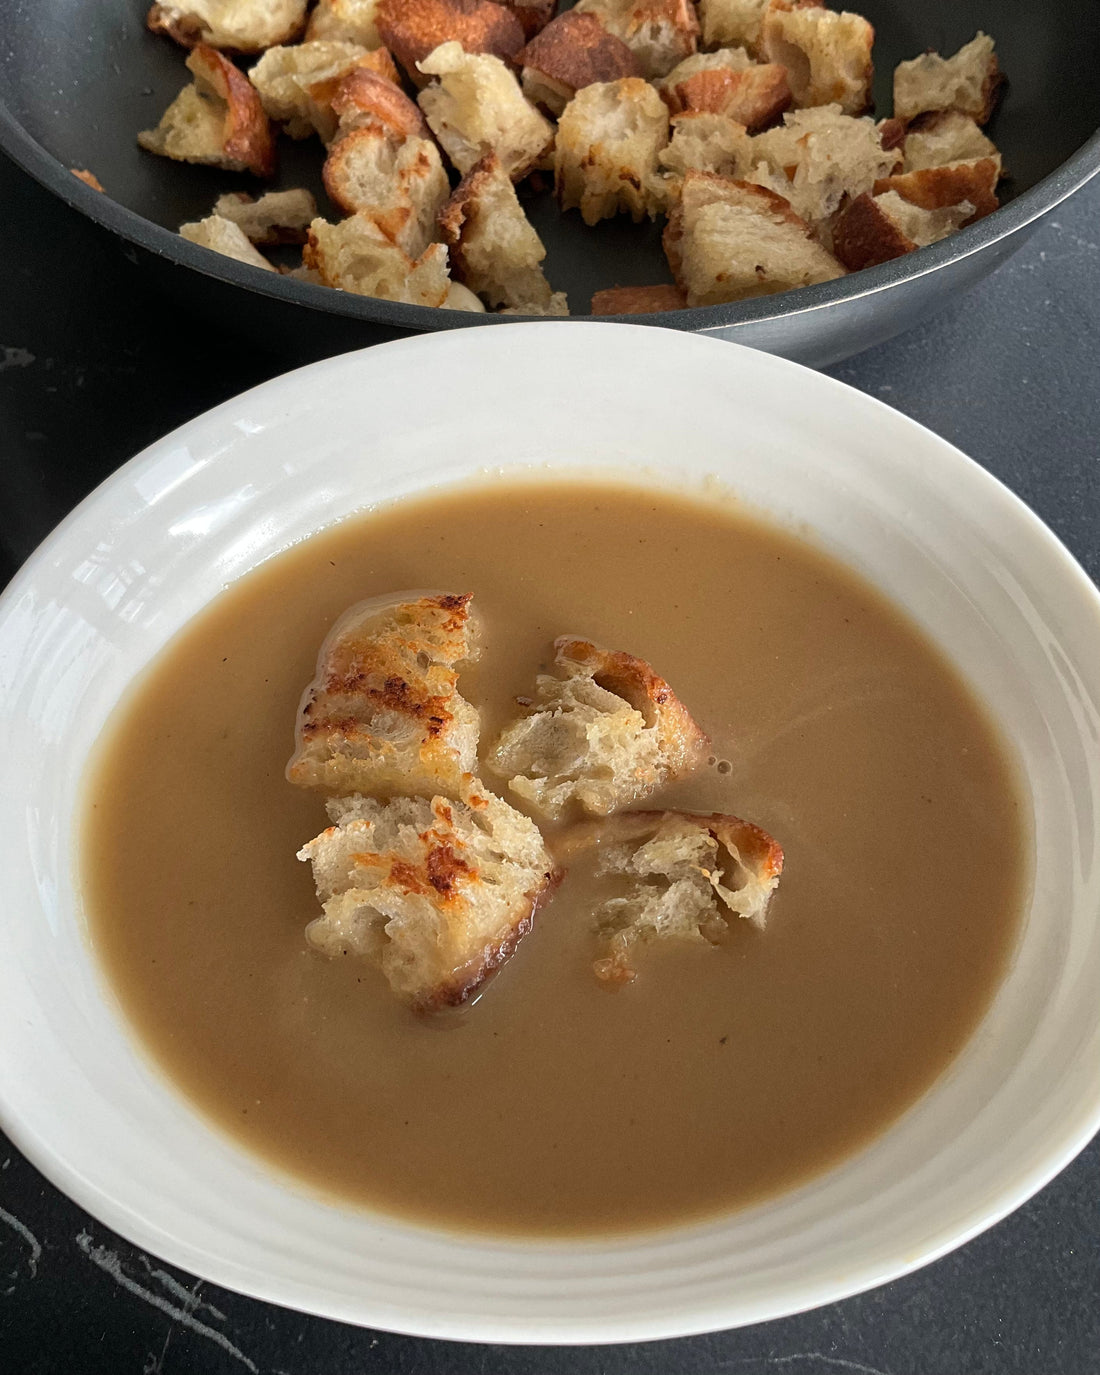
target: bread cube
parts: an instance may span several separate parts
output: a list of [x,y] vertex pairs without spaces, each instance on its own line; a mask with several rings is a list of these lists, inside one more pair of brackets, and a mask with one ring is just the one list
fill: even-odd
[[341,80],[332,98],[331,109],[338,122],[338,137],[358,128],[379,125],[396,138],[429,136],[428,127],[418,106],[397,85],[373,71],[358,66]]
[[415,136],[401,139],[377,123],[345,133],[332,144],[322,172],[325,188],[332,201],[346,213],[367,213],[391,240],[413,259],[419,256],[436,237],[436,218],[451,189],[438,149],[433,141]]
[[774,121],[791,103],[791,94],[785,69],[775,64],[755,64],[742,47],[711,53],[697,54],[685,60],[657,85],[672,114],[684,112],[722,114],[753,131]]
[[988,157],[1000,158],[997,148],[971,117],[956,110],[946,110],[919,115],[908,128],[902,143],[903,161],[902,172],[918,171],[955,162]]
[[547,252],[522,209],[512,183],[494,153],[489,153],[468,172],[438,216],[442,240],[449,246],[451,268],[454,275],[492,307],[509,307],[527,313],[537,313],[550,305],[552,292],[540,266]]
[[305,36],[306,41],[336,41],[347,42],[372,50],[382,46],[376,20],[378,0],[320,0],[311,14]]
[[316,41],[289,47],[271,48],[251,70],[250,79],[258,92],[270,119],[283,123],[287,134],[296,139],[308,138],[316,132],[326,144],[336,135],[337,119],[332,109],[332,101],[343,79],[362,62],[370,62],[370,53],[356,44],[333,41]]
[[215,202],[213,215],[236,225],[251,243],[269,245],[305,242],[310,222],[317,216],[316,204],[310,191],[299,188],[282,191],[269,191],[257,199],[243,192],[226,193]]
[[965,201],[972,205],[974,212],[962,223],[967,224],[991,214],[999,205],[995,189],[1000,176],[1000,157],[987,157],[967,160],[882,178],[875,182],[873,191],[876,196],[893,190],[911,204],[930,210],[956,206]]
[[894,73],[894,116],[904,120],[911,120],[921,113],[932,111],[957,110],[983,125],[991,117],[1003,80],[995,54],[993,40],[981,31],[953,56],[945,59],[937,53],[925,53],[915,59],[900,63]]
[[609,33],[619,38],[636,55],[643,77],[652,78],[667,74],[676,64],[696,51],[699,26],[692,0],[578,0],[574,12],[594,15]]
[[761,29],[761,51],[768,61],[785,67],[794,103],[798,108],[837,104],[845,114],[860,114],[871,105],[873,27],[861,15],[813,6],[796,6],[780,0],[770,0]]
[[295,41],[305,25],[307,0],[185,0],[185,3],[155,3],[147,13],[146,24],[151,31],[166,34],[185,47],[193,47],[201,43],[217,49],[229,49],[245,54],[260,52],[270,47]]
[[635,56],[622,40],[607,32],[595,15],[578,12],[575,8],[556,18],[529,43],[522,53],[522,85],[528,99],[558,117],[577,91],[593,84],[610,82],[625,77],[641,75],[641,69]]
[[223,54],[206,45],[199,45],[189,54],[186,64],[195,81],[183,89],[165,112],[156,128],[138,134],[137,142],[144,150],[175,160],[215,166],[232,171],[248,172],[259,177],[270,177],[275,171],[275,146],[266,113],[249,80]]
[[508,787],[541,814],[555,819],[574,807],[601,816],[640,801],[666,782],[690,773],[702,762],[709,742],[668,684],[645,662],[629,654],[604,650],[585,640],[565,636],[555,642],[557,677],[547,674],[537,677],[534,700],[522,716],[503,731],[487,758],[487,767],[508,780]]
[[560,117],[554,155],[555,186],[562,209],[578,207],[586,224],[592,225],[623,210],[636,221],[657,214],[664,206],[657,176],[659,155],[669,141],[669,119],[666,106],[652,86],[638,78],[624,78],[614,82],[593,84],[579,91]]
[[673,284],[656,284],[643,286],[607,288],[592,294],[590,311],[592,315],[626,315],[656,313],[685,308],[686,301],[682,291]]
[[186,223],[180,226],[179,233],[185,239],[223,255],[266,271],[274,271],[273,265],[258,252],[242,229],[236,224],[215,213],[201,221]]
[[421,64],[442,45],[454,42],[465,52],[489,54],[516,62],[525,42],[523,26],[512,10],[491,0],[379,0],[377,20],[380,35],[416,86],[426,85]]
[[690,306],[716,304],[770,294],[843,276],[843,266],[813,238],[811,227],[793,211],[787,201],[765,187],[691,170],[684,177],[680,198],[672,210],[664,236],[665,251],[672,271]]
[[540,161],[553,142],[554,128],[524,97],[518,81],[503,61],[493,55],[468,53],[456,42],[444,43],[420,63],[422,73],[439,77],[439,81],[421,91],[418,100],[432,130],[457,170],[464,175],[488,152],[495,153],[503,169],[514,180],[520,180]]
[[423,1013],[464,1002],[512,953],[531,924],[538,902],[552,889],[558,874],[535,823],[492,794],[475,786],[465,799],[396,797],[388,801],[358,795],[331,800],[327,808],[334,824],[298,851],[298,859],[311,861],[323,913],[306,928],[308,943],[327,956],[361,956],[378,965],[396,995]]
[[324,285],[354,293],[408,304],[438,307],[446,302],[450,285],[445,246],[433,243],[415,260],[390,238],[368,213],[358,213],[335,225],[318,218],[311,226],[308,240],[303,250],[303,266],[317,272]]
[[832,232],[833,252],[849,270],[854,271],[902,256],[922,246],[941,240],[955,231],[972,215],[974,208],[968,200],[954,206],[937,209],[923,209],[902,199],[895,190],[875,196],[864,193],[848,204],[838,216]]

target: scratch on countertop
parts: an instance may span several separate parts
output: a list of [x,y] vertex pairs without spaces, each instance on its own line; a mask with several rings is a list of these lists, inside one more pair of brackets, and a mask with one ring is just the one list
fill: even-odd
[[10,368],[24,368],[33,364],[36,360],[36,356],[25,348],[9,346],[0,346],[0,373]]
[[0,1222],[4,1223],[25,1241],[29,1249],[29,1253],[26,1259],[27,1268],[31,1278],[36,1277],[38,1263],[42,1255],[42,1246],[36,1237],[25,1224],[12,1214],[0,1207]]
[[[221,1332],[198,1319],[190,1310],[193,1305],[179,1306],[146,1288],[126,1273],[117,1254],[105,1247],[95,1245],[89,1232],[80,1232],[75,1239],[76,1245],[96,1266],[107,1274],[124,1289],[194,1333],[211,1341],[243,1364],[254,1375],[258,1375],[258,1366]],[[188,1291],[189,1302],[196,1297]],[[153,1273],[146,1261],[148,1272]],[[177,1288],[183,1288],[173,1281]]]
[[216,1321],[226,1322],[226,1315],[213,1305],[197,1296],[201,1281],[192,1289],[188,1289],[162,1268],[155,1268],[144,1254],[139,1257],[149,1277],[156,1280],[162,1287],[177,1298],[189,1312],[207,1311]]
[[804,1363],[814,1362],[830,1370],[850,1372],[854,1375],[891,1375],[887,1371],[858,1362],[815,1351],[809,1351],[783,1355],[740,1358],[733,1361],[720,1363],[715,1369],[724,1371],[735,1370],[739,1367],[756,1366],[763,1370],[771,1370]]

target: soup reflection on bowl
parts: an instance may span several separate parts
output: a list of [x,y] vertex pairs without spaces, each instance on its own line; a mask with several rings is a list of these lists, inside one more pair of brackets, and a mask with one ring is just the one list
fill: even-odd
[[[126,466],[61,527],[4,596],[0,628],[7,752],[14,780],[1,829],[12,892],[1,929],[2,1124],[59,1187],[136,1243],[219,1283],[321,1314],[410,1332],[491,1340],[607,1341],[680,1334],[774,1317],[884,1281],[955,1245],[1027,1197],[1078,1150],[1096,1126],[1100,900],[1089,819],[1097,802],[1098,596],[1056,541],[996,482],[930,433],[841,385],[763,355],[631,326],[528,327],[392,345],[290,374],[201,418]],[[597,978],[609,882],[591,856],[575,858],[509,959],[459,1007],[427,1016],[403,1004],[370,957],[324,955],[303,934],[320,909],[298,849],[327,825],[323,797],[286,781],[299,701],[327,632],[347,606],[412,587],[473,594],[482,647],[458,687],[481,714],[481,782],[539,823],[551,854],[567,854],[574,817],[549,818],[488,766],[492,743],[553,665],[555,637],[574,633],[652,664],[710,739],[698,766],[632,805],[752,820],[782,845],[786,863],[763,928],[732,916],[693,940],[644,939],[623,987]],[[570,396],[570,406],[534,411],[532,376]]]

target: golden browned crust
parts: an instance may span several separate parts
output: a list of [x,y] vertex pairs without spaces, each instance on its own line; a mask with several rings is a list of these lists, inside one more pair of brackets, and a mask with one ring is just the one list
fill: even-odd
[[911,126],[904,120],[892,117],[880,121],[878,130],[882,147],[886,152],[901,147]]
[[357,62],[357,69],[369,70],[396,86],[400,86],[401,78],[393,57],[389,50],[383,46],[368,53]]
[[492,0],[381,0],[375,22],[382,40],[414,81],[424,81],[416,65],[444,41],[458,41],[466,52],[491,54],[514,62],[525,44],[523,26],[513,12]]
[[340,121],[362,117],[373,118],[398,137],[430,137],[427,125],[418,106],[394,83],[376,72],[363,67],[356,67],[341,80],[332,98],[331,108]]
[[918,247],[868,193],[863,193],[848,204],[840,214],[833,228],[833,250],[835,255],[848,270],[857,271],[905,255]]
[[737,71],[719,67],[697,72],[670,88],[664,87],[661,92],[672,113],[714,113],[723,115],[754,131],[772,122],[790,105],[792,99],[785,68],[769,62]]
[[[331,146],[322,169],[322,179],[327,193],[335,205],[349,215],[368,207],[372,218],[390,241],[398,242],[414,213],[411,203],[394,204],[388,208],[362,205],[350,189],[353,181],[348,172],[349,166],[353,167],[361,144],[369,145],[377,138],[385,139],[386,135],[373,128],[353,129],[339,137]],[[432,175],[433,164],[430,154],[433,146],[422,140],[414,159],[401,171],[399,185],[405,191]]]
[[69,168],[71,174],[79,180],[98,192],[105,193],[105,189],[100,182],[94,173],[85,169]]
[[479,201],[500,168],[499,160],[495,152],[490,151],[476,163],[462,179],[439,213],[438,220],[442,241],[448,245],[450,261],[455,275],[459,280],[465,280],[468,270],[463,248],[467,227],[475,224],[479,211]]
[[563,635],[554,642],[556,661],[563,665],[576,665],[593,678],[597,685],[621,697],[644,717],[647,726],[655,726],[660,748],[668,759],[681,761],[667,770],[666,779],[671,780],[695,768],[709,744],[709,740],[667,682],[656,673],[648,663],[626,652],[606,650],[586,640]]
[[683,309],[686,305],[686,299],[681,289],[673,284],[657,284],[644,286],[615,287],[598,291],[592,296],[590,312],[594,315],[641,314]]
[[557,7],[557,0],[501,0],[505,5],[519,20],[523,29],[525,40],[529,42],[551,22]]
[[[713,184],[717,189],[737,188],[742,202],[755,200],[761,213],[780,218],[801,229],[808,239],[812,237],[811,227],[793,209],[784,197],[766,187],[725,177],[719,174],[690,169],[685,175],[683,187],[687,188],[703,181]],[[683,208],[681,195],[669,214],[662,240],[664,250],[674,277],[683,288],[681,243],[683,236]]]
[[206,82],[227,105],[222,146],[226,159],[239,164],[257,177],[266,178],[275,174],[275,144],[268,119],[258,93],[246,76],[222,52],[200,43],[191,53],[187,64],[198,80]]
[[591,84],[614,81],[624,77],[641,77],[639,61],[624,42],[606,31],[594,14],[569,11],[552,21],[524,50],[520,58],[523,65],[575,91]]
[[877,180],[872,191],[875,196],[894,190],[905,200],[924,209],[937,209],[957,205],[965,201],[975,206],[974,214],[964,223],[969,224],[997,210],[999,203],[995,190],[1000,174],[998,160],[990,156],[896,175]]

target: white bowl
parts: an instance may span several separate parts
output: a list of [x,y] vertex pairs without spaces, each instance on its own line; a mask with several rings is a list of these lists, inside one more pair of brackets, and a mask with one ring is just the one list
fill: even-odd
[[[424,336],[313,365],[244,394],[157,443],[99,487],[36,552],[0,602],[0,755],[6,762],[0,810],[0,1124],[55,1185],[136,1245],[230,1289],[333,1318],[419,1335],[507,1342],[592,1342],[686,1335],[786,1315],[887,1281],[955,1247],[1024,1201],[1070,1160],[1100,1124],[1100,596],[1051,533],[994,479],[927,430],[839,383],[770,356],[676,332],[582,323],[567,331],[540,324]],[[1027,780],[1035,846],[1034,893],[1014,964],[981,1027],[950,1070],[883,1137],[839,1167],[773,1202],[707,1223],[611,1242],[518,1242],[443,1234],[333,1206],[291,1186],[205,1124],[135,1046],[84,941],[73,827],[84,760],[107,715],[135,674],[203,604],[270,555],[359,508],[498,468],[631,472],[641,482],[692,489],[714,474],[751,504],[838,554],[905,608],[953,658],[1015,746]]]

